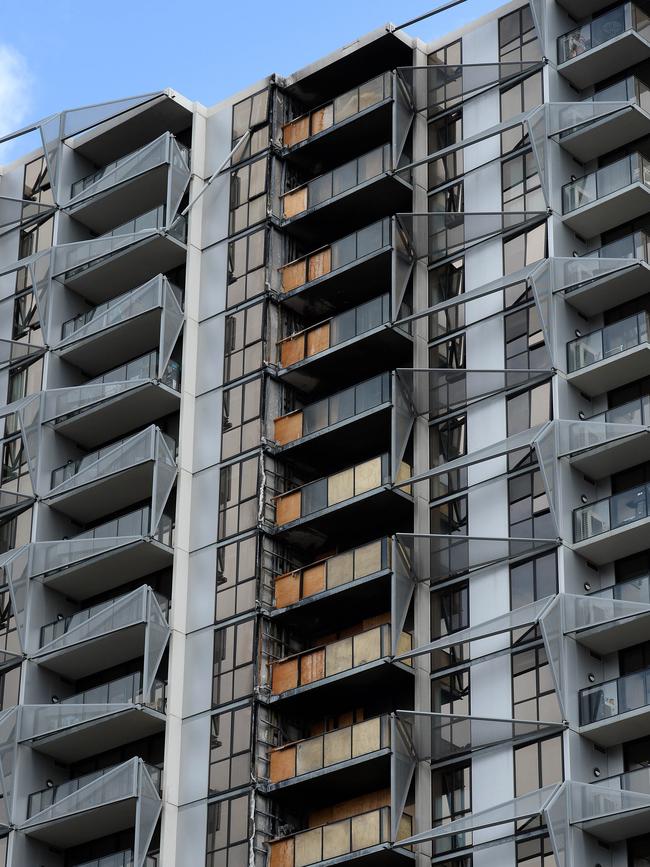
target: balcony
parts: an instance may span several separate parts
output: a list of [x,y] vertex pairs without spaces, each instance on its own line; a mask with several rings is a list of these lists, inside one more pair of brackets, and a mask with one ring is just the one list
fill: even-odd
[[274,420],[274,439],[277,444],[276,454],[287,457],[294,463],[311,467],[315,471],[326,472],[332,454],[344,453],[350,461],[359,460],[368,452],[380,451],[390,440],[391,416],[390,374],[383,373]]
[[650,29],[650,19],[640,8],[631,3],[625,3],[596,16],[591,22],[580,26],[558,38],[558,71],[578,89],[582,89],[650,58],[650,44],[647,40]]
[[[342,544],[349,539],[353,543],[365,531],[372,535],[373,530],[391,532],[400,527],[407,527],[412,514],[412,499],[409,491],[392,487],[389,454],[383,454],[334,474],[314,481],[275,497],[275,523],[271,531],[281,535],[288,543],[301,541],[309,543],[311,536],[326,537],[332,534]],[[398,483],[411,477],[410,467],[401,463],[397,479]]]
[[392,136],[392,74],[386,72],[340,95],[307,113],[296,118],[282,126],[281,139],[285,157],[294,158],[302,163],[321,164],[333,153],[352,156],[362,137],[363,142],[388,141]]
[[160,356],[156,350],[127,363],[77,387],[53,390],[46,393],[46,420],[57,431],[83,448],[92,449],[112,439],[117,439],[135,429],[143,427],[178,410],[180,401],[180,364],[169,360],[164,370],[160,370]]
[[[587,318],[597,315],[608,309],[624,302],[638,298],[646,293],[650,274],[649,260],[650,246],[650,238],[645,232],[637,231],[571,261],[569,278],[574,284],[566,289],[564,294],[565,300]],[[601,260],[602,270],[600,274],[594,268],[590,261],[595,259]],[[609,263],[612,270],[605,272]]]
[[65,464],[51,472],[51,491],[43,498],[46,504],[80,523],[88,524],[106,515],[122,511],[138,502],[152,498],[156,481],[175,477],[176,471],[175,459],[176,447],[174,440],[152,424],[143,431]]
[[163,514],[158,526],[153,525],[151,507],[145,506],[102,524],[67,540],[33,543],[30,558],[29,577],[38,577],[46,586],[80,602],[171,566],[173,561],[173,530],[171,518]]
[[579,691],[580,721],[580,733],[602,747],[609,747],[641,737],[647,733],[650,720],[650,670],[644,670],[615,678]]
[[[646,430],[635,430],[635,427],[650,426],[650,396],[644,396],[591,417],[580,426],[584,428],[584,436],[580,448],[586,447],[592,434],[590,427],[594,428],[594,446],[585,451],[579,451],[571,457],[571,465],[590,479],[601,479],[628,468],[650,460],[650,439]],[[611,432],[616,435],[607,442],[607,429],[605,425],[617,425]],[[631,425],[630,434],[622,435],[624,429],[618,425]]]
[[102,685],[65,698],[56,703],[40,705],[24,705],[23,718],[21,722],[20,741],[28,744],[36,751],[66,764],[135,742],[141,739],[165,731],[165,683],[155,679],[151,696],[144,696],[141,673],[137,672]]
[[[562,103],[558,120],[562,130],[556,137],[563,148],[583,164],[614,151],[650,134],[650,89],[635,76],[628,76],[623,80],[604,88],[588,98],[574,104]],[[616,109],[616,103],[621,103],[620,109]]]
[[574,510],[573,514],[574,536],[574,550],[598,566],[644,550],[648,545],[647,533],[650,522],[650,485],[643,484],[625,491],[599,500]]
[[92,376],[123,364],[136,355],[142,355],[164,345],[170,339],[161,328],[165,319],[176,320],[180,326],[183,320],[181,290],[171,284],[164,276],[159,274],[145,284],[95,307],[63,323],[61,339],[54,347],[57,355]]
[[[122,850],[122,851],[92,859],[75,866],[77,867],[136,867],[133,849]],[[156,854],[146,856],[143,867],[159,867],[159,860]]]
[[[325,863],[353,862],[383,867],[414,859],[413,853],[400,847],[391,848],[390,807],[386,806],[292,834],[269,842],[269,867],[305,867]],[[412,834],[412,818],[405,813],[400,819],[398,839],[405,839]]]
[[160,206],[98,237],[54,247],[55,264],[53,275],[91,304],[99,304],[144,283],[159,273],[164,273],[182,265],[186,256],[186,218],[178,218],[167,228],[167,214],[165,206]]
[[648,341],[648,313],[642,312],[575,339],[567,344],[568,381],[586,395],[595,396],[650,374],[650,345]]
[[[633,794],[650,795],[650,769],[644,767],[635,770],[599,780],[593,784],[598,791],[598,796],[594,798],[596,808],[592,811],[595,815],[579,823],[579,827],[605,842],[623,841],[646,832],[650,815],[650,806],[641,799],[635,799]],[[606,797],[605,789],[611,789],[612,799]]]
[[377,219],[402,211],[408,211],[411,206],[412,190],[411,185],[392,173],[391,145],[384,145],[283,194],[281,198],[281,223],[282,227],[308,242],[315,237],[328,239],[337,237],[367,223],[370,215]]
[[[391,696],[398,707],[400,700],[409,702],[413,673],[410,664],[392,661],[391,628],[390,623],[384,623],[331,643],[312,648],[272,663],[271,703],[281,702],[283,707],[292,709],[305,701],[311,710],[328,707],[333,702],[341,706],[358,701],[359,689],[372,690],[379,688]],[[412,648],[412,636],[407,631],[399,635],[397,653],[404,653]]]
[[633,153],[563,186],[562,199],[564,222],[569,228],[583,238],[589,238],[650,212],[650,164],[640,153]]
[[326,386],[333,381],[345,384],[356,382],[384,370],[387,366],[398,367],[402,361],[411,363],[412,343],[407,331],[391,327],[390,295],[385,294],[287,337],[278,343],[279,375],[284,381],[304,392],[316,391],[321,384]]
[[163,633],[167,630],[166,621],[169,602],[145,585],[134,591],[107,602],[102,602],[66,617],[62,617],[41,627],[39,649],[30,658],[43,668],[54,672],[69,680],[77,680],[104,669],[108,659],[112,665],[118,665],[144,656],[150,625]]
[[[80,845],[89,841],[135,828],[135,838],[138,843],[141,834],[144,840],[150,839],[160,812],[161,804],[159,792],[161,775],[159,769],[145,764],[140,758],[134,758],[122,764],[95,772],[32,794],[29,798],[27,820],[19,829],[25,834],[61,850]],[[147,798],[148,806],[141,811],[139,800]]]
[[335,798],[338,792],[345,791],[350,798],[370,789],[381,789],[390,782],[391,725],[389,716],[382,716],[337,729],[271,750],[268,791],[277,797],[306,798],[311,806]]
[[390,219],[386,218],[337,240],[279,268],[283,304],[302,315],[306,313],[314,316],[325,315],[348,304],[351,299],[358,301],[364,300],[367,294],[390,289],[392,248]]
[[188,149],[179,144],[170,133],[163,133],[160,137],[136,151],[121,157],[73,183],[70,190],[70,198],[66,206],[67,213],[95,233],[101,234],[113,227],[161,205],[169,204],[176,207],[190,176]]
[[382,538],[364,545],[356,547],[290,572],[276,576],[274,583],[274,610],[270,615],[295,626],[308,627],[315,622],[330,622],[331,618],[337,619],[342,602],[348,609],[371,613],[376,605],[381,610],[386,610],[391,604],[392,570],[392,544],[390,538]]

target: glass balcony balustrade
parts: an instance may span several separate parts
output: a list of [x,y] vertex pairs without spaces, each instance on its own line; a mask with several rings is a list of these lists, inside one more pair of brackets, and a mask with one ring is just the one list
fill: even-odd
[[[145,595],[140,591],[147,591],[145,586],[133,594],[129,594],[91,606],[71,615],[59,617],[51,622],[41,627],[39,635],[39,647],[43,648],[60,639],[72,632],[81,631],[81,627],[100,614],[104,615],[101,619],[101,633],[116,629],[133,622],[138,613],[138,595]],[[155,597],[164,616],[168,616],[170,601],[160,593],[154,593]],[[132,598],[135,605],[126,607],[125,602]],[[79,640],[86,640],[89,636],[85,633]]]
[[70,199],[75,198],[91,187],[100,186],[98,182],[105,178],[111,184],[117,184],[149,169],[170,158],[169,151],[173,141],[185,166],[189,169],[190,157],[190,152],[188,148],[178,143],[170,133],[165,133],[157,139],[149,144],[115,160],[74,182],[71,186]]
[[[296,655],[279,660],[272,665],[272,694],[277,695],[351,670],[390,657],[392,653],[390,624],[383,624],[374,628],[320,647],[310,649]],[[401,632],[398,642],[398,653],[405,653],[412,649],[412,635],[407,632]]]
[[[585,254],[578,258],[624,259],[638,259],[646,262],[650,261],[649,257],[650,249],[650,237],[645,232],[637,231],[603,245],[595,250]],[[576,288],[575,286],[566,290],[569,291]]]
[[290,148],[307,140],[311,137],[323,132],[381,103],[392,96],[392,78],[390,73],[384,73],[337,97],[333,100],[283,125],[282,130],[282,143],[285,148]]
[[562,64],[572,60],[620,36],[627,31],[634,31],[647,40],[650,35],[650,19],[647,14],[633,3],[624,3],[594,17],[591,22],[579,26],[558,38],[558,63]]
[[96,687],[91,688],[59,700],[58,705],[99,705],[122,704],[142,704],[160,713],[164,713],[166,706],[166,683],[156,678],[150,696],[145,695],[143,689],[143,678],[141,672],[135,672]]
[[390,321],[390,294],[385,294],[335,316],[330,319],[284,339],[278,343],[280,367],[288,367],[382,326]]
[[650,395],[646,395],[592,416],[587,421],[609,423],[639,425],[650,425]]
[[[79,475],[83,475],[80,483],[87,483],[91,480],[92,472],[91,468],[95,467],[94,477],[98,478],[111,472],[115,472],[144,460],[155,458],[155,441],[157,428],[152,428],[101,448],[76,460],[70,460],[63,465],[53,470],[51,474],[51,490],[57,488]],[[159,431],[172,456],[176,454],[176,442],[172,437]],[[113,459],[108,467],[103,459],[112,455]],[[103,464],[99,465],[100,460]]]
[[[309,867],[324,861],[343,858],[365,850],[387,845],[391,842],[391,808],[387,806],[299,832],[287,837],[270,841],[270,867]],[[400,817],[398,839],[405,839],[412,834],[412,817],[405,814]]]
[[285,445],[327,429],[390,402],[390,376],[386,373],[360,383],[284,416],[274,419],[274,440],[280,445]]
[[384,716],[371,719],[335,730],[272,750],[270,754],[269,778],[272,785],[329,768],[390,748],[390,717]]
[[[95,238],[60,246],[57,249],[57,257],[56,273],[65,273],[64,280],[70,280],[89,268],[94,267],[128,245],[164,229],[166,225],[166,206],[161,205],[134,218]],[[186,243],[187,221],[185,217],[177,217],[168,229],[168,234],[182,243]]]
[[[75,865],[75,867],[136,867],[133,850],[130,849],[92,859]],[[157,855],[148,855],[145,860],[143,867],[158,867],[159,863],[159,859]]]
[[642,767],[631,771],[626,772],[602,779],[596,780],[595,785],[602,786],[618,790],[634,792],[650,795],[650,767]]
[[574,542],[581,542],[612,530],[618,529],[640,521],[650,516],[650,484],[642,484],[630,489],[575,509],[573,514],[574,536]]
[[562,187],[562,202],[563,214],[566,215],[595,202],[611,194],[619,191],[635,183],[640,183],[646,186],[650,186],[650,162],[639,153],[633,153],[571,182]]
[[567,345],[568,372],[572,373],[638,346],[648,342],[649,324],[648,313],[642,312],[571,341]]
[[182,305],[182,290],[170,283],[163,275],[159,275],[146,284],[124,293],[94,307],[90,310],[80,314],[64,322],[61,329],[61,340],[65,341],[82,330],[84,337],[123,321],[149,309],[154,301],[159,299],[160,291],[163,286],[168,286],[180,306]]
[[[170,516],[163,515],[157,529],[151,528],[151,506],[145,506],[102,523],[95,527],[71,537],[70,541],[113,539],[121,537],[132,537],[147,536],[153,533],[152,538],[164,545],[171,547],[173,542],[173,522]],[[65,543],[51,543],[55,545]]]
[[636,602],[650,605],[650,573],[621,582],[591,593],[588,595],[599,598],[610,599],[631,602]]
[[[301,487],[275,497],[275,524],[279,527],[299,519],[304,518],[341,503],[391,484],[390,465],[390,455],[384,454],[335,474],[306,484]],[[402,462],[398,476],[398,480],[411,478],[410,467]]]
[[646,669],[606,681],[579,691],[580,725],[584,726],[621,715],[650,705],[650,669]]
[[331,244],[280,267],[281,287],[283,293],[293,292],[306,284],[351,265],[359,260],[372,255],[389,246],[391,242],[391,228],[389,219],[383,219],[335,241]]
[[[116,765],[100,770],[91,772],[75,779],[37,791],[29,795],[27,813],[29,818],[58,803],[64,799],[94,782],[116,771],[121,765]],[[145,766],[156,786],[160,791],[162,774],[161,768],[145,763]]]
[[295,571],[277,576],[274,583],[274,604],[277,609],[297,603],[314,595],[346,585],[371,575],[391,568],[391,544],[387,537],[339,554]]
[[341,195],[349,192],[355,188],[390,171],[392,167],[390,145],[384,145],[359,157],[296,188],[286,192],[282,197],[282,218],[288,220]]

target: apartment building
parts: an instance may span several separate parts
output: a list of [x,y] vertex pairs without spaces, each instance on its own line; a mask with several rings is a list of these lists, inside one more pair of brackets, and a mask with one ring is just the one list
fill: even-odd
[[419,867],[641,867],[650,863],[650,19],[641,4],[574,0],[516,1],[431,44],[389,24],[289,77],[273,76],[210,108],[170,90],[62,112],[6,137],[21,156],[0,168],[0,397],[3,434],[0,476],[0,867]]

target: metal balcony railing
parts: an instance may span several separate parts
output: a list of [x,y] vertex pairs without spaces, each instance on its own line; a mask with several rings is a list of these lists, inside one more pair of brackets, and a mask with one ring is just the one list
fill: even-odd
[[[389,657],[392,653],[390,623],[381,625],[349,637],[281,659],[272,664],[272,693],[276,695],[359,667]],[[398,653],[409,651],[412,645],[412,635],[407,632],[401,632],[398,644]]]
[[[27,816],[30,818],[55,804],[93,782],[116,770],[121,765],[117,764],[101,770],[92,772],[72,780],[37,791],[29,795]],[[158,767],[145,763],[145,766],[158,790],[160,791],[162,772]]]
[[390,401],[390,376],[386,372],[335,394],[274,420],[274,437],[277,444],[284,445],[306,436],[323,431],[334,425],[353,418],[357,415],[369,411]]
[[[390,807],[386,806],[310,829],[270,842],[270,867],[307,867],[335,858],[339,858],[356,852],[390,843],[391,835]],[[412,832],[412,818],[405,813],[400,819],[398,839],[409,837]]]
[[[106,165],[73,183],[71,187],[71,198],[74,198],[108,174],[122,167],[128,167],[134,173],[140,172],[150,167],[148,164],[143,165],[136,161],[137,157],[145,152],[168,149],[170,143],[174,141],[186,166],[189,167],[190,152],[188,148],[178,143],[170,133],[165,133],[156,140]],[[116,177],[115,184],[120,182],[126,178]],[[127,164],[138,163],[132,167]],[[159,157],[157,162],[163,161]]]
[[574,542],[580,542],[606,532],[626,526],[647,518],[650,514],[650,483],[646,483],[575,509],[573,514],[574,518]]
[[391,548],[390,539],[384,538],[325,559],[295,571],[277,576],[274,583],[274,603],[276,608],[282,608],[319,593],[345,585],[391,567]]
[[60,700],[60,704],[82,705],[87,704],[97,705],[134,703],[145,705],[159,712],[164,714],[166,703],[166,683],[156,678],[149,698],[143,694],[142,672],[136,672],[95,687],[90,688],[84,691]]
[[293,261],[280,268],[282,292],[290,292],[314,280],[345,267],[390,245],[391,241],[391,227],[389,218],[385,218],[335,241],[331,244]]
[[632,3],[625,3],[594,17],[591,22],[581,25],[558,38],[558,64],[565,63],[631,30],[635,31],[647,39],[650,34],[650,19],[645,12]]
[[288,191],[282,195],[282,219],[289,219],[340,195],[349,192],[364,183],[380,176],[391,169],[391,145],[384,145],[357,158],[298,187]]
[[[53,470],[51,474],[51,490],[83,472],[85,473],[84,479],[89,480],[86,471],[103,458],[115,451],[116,462],[112,469],[116,472],[119,468],[118,450],[122,452],[123,457],[121,462],[125,467],[130,466],[148,457],[155,459],[155,428],[150,429],[149,436],[145,430],[140,434],[129,436],[86,455],[76,460],[70,460],[63,465]],[[176,441],[167,434],[160,432],[172,455],[176,455]],[[133,443],[134,449],[128,448]],[[97,478],[101,478],[101,472]]]
[[649,326],[649,318],[647,312],[642,312],[570,341],[567,345],[568,372],[571,373],[621,353],[627,350],[648,342]]
[[390,748],[390,719],[387,715],[371,719],[280,747],[270,752],[270,783],[277,783],[321,770],[386,749]]
[[[148,536],[151,532],[151,506],[145,506],[100,524],[70,538],[75,540],[94,539],[100,540],[110,538]],[[159,526],[152,538],[161,543],[171,547],[173,543],[173,521],[168,515],[162,515]]]
[[[143,285],[98,305],[85,313],[79,314],[63,323],[61,337],[63,341],[73,334],[101,317],[105,318],[104,327],[108,327],[113,324],[127,318],[122,308],[127,308],[127,314],[132,314],[132,308],[128,303],[130,299],[143,294]],[[174,285],[168,282],[166,277],[153,278],[156,283],[160,280],[167,283],[181,306],[182,303],[182,291]],[[107,314],[111,310],[115,310],[121,308],[122,317],[117,315],[114,322]],[[143,299],[139,299],[144,309],[148,309]]]
[[[68,632],[86,622],[101,612],[107,613],[112,609],[119,607],[125,597],[121,596],[114,599],[91,606],[76,613],[65,617],[60,617],[41,627],[39,641],[39,647],[43,647],[60,638]],[[170,607],[170,601],[160,593],[154,594],[163,613],[167,617]]]
[[337,97],[333,100],[283,125],[282,130],[282,143],[284,147],[291,147],[304,141],[311,137],[343,122],[391,97],[392,93],[392,78],[390,73],[384,73]]
[[562,187],[562,199],[563,215],[568,214],[635,183],[640,183],[650,187],[650,162],[639,153],[633,153],[571,182]]
[[289,336],[278,342],[280,366],[284,368],[352,339],[390,322],[390,294],[385,294],[315,325],[305,330]]
[[624,713],[650,705],[650,668],[641,671],[608,680],[597,685],[580,690],[579,694],[580,724],[583,726],[614,717]]

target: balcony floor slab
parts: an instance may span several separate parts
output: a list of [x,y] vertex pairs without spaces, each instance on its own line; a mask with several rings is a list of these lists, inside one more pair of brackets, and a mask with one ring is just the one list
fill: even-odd
[[650,528],[650,518],[645,518],[603,533],[573,544],[573,550],[595,565],[603,565],[641,551],[647,548]]
[[650,613],[648,614],[636,615],[624,620],[618,620],[575,633],[576,640],[582,645],[599,655],[606,655],[645,642],[650,632]]
[[650,115],[636,105],[632,105],[616,112],[582,125],[572,133],[567,132],[555,137],[561,147],[583,164],[615,150],[650,134]]
[[583,393],[591,397],[599,395],[648,375],[650,375],[650,343],[642,343],[586,366],[567,375],[567,381]]
[[135,826],[137,801],[133,796],[91,809],[82,810],[73,814],[23,828],[23,833],[56,848],[63,849],[79,845],[113,834],[124,831]]
[[601,277],[586,284],[563,294],[564,300],[586,317],[592,317],[625,302],[638,298],[647,293],[650,282],[650,264],[632,260],[629,266]]
[[628,221],[642,216],[650,212],[650,188],[639,182],[635,182],[619,190],[615,191],[579,208],[563,216],[563,223],[579,236],[586,239],[592,238]]
[[621,437],[610,442],[574,455],[570,460],[571,466],[589,478],[595,480],[602,479],[620,471],[632,467],[650,460],[650,431],[645,431],[628,436]]
[[54,672],[69,680],[77,680],[103,670],[106,666],[106,661],[110,660],[111,667],[138,658],[144,654],[145,622],[141,622],[94,637],[90,637],[77,643],[49,652],[32,653],[31,659],[42,667]]
[[613,843],[625,840],[646,833],[650,824],[650,808],[646,807],[597,817],[586,821],[575,823],[575,826],[607,843]]

